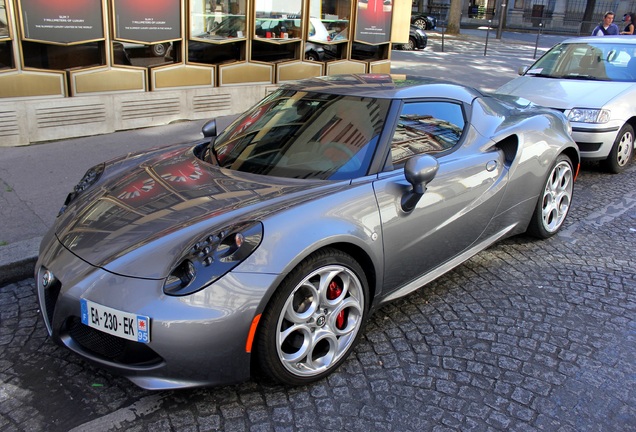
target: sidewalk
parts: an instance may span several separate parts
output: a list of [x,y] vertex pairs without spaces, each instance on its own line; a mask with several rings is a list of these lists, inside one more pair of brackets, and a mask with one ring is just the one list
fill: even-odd
[[[123,132],[47,143],[23,147],[0,148],[0,270],[0,286],[32,276],[41,238],[52,224],[65,198],[87,169],[98,163],[129,152],[133,152],[152,147],[196,140],[202,137],[200,130],[204,121],[194,121]],[[424,51],[410,52],[392,51],[392,72],[433,76],[452,80],[491,91],[515,76],[519,65],[531,64],[535,44],[528,41],[529,34],[504,32],[501,40],[495,40],[496,31],[490,29],[489,46],[493,48],[484,56],[486,30],[474,29],[462,29],[462,34],[458,36],[444,35],[444,52],[441,52],[441,32],[429,30],[429,45]],[[541,42],[540,46],[550,47],[554,42]],[[495,63],[498,68],[483,67]]]

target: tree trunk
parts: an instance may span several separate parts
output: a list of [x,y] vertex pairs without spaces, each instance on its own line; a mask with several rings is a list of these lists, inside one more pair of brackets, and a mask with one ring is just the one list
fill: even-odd
[[581,30],[581,35],[585,35],[585,36],[589,35],[597,24],[592,22],[595,6],[596,4],[596,0],[587,0],[587,2],[582,21]]
[[450,34],[456,35],[460,33],[460,24],[461,16],[462,0],[451,0],[450,3],[449,15],[448,16],[447,33]]

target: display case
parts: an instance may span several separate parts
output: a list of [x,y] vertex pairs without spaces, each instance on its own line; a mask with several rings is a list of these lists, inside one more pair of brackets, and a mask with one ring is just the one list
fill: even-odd
[[113,31],[113,61],[115,65],[146,67],[152,67],[177,62],[179,57],[179,52],[174,45],[182,40],[182,0],[138,0],[134,2],[123,0],[112,0]]
[[189,5],[189,39],[187,45],[187,62],[214,65],[245,61],[247,54],[248,25],[246,0],[190,0]]

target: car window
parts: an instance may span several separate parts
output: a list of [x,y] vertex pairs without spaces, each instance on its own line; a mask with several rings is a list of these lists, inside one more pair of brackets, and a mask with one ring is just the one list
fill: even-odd
[[636,53],[632,44],[596,42],[592,43],[575,43],[558,45],[541,58],[527,71],[525,75],[567,79],[580,79],[606,81],[636,81]]
[[391,145],[391,159],[395,169],[401,166],[411,157],[420,154],[437,154],[452,149],[460,140],[465,123],[462,106],[456,103],[435,101],[431,102],[406,103],[403,107]]
[[215,141],[213,151],[220,166],[228,169],[272,176],[311,179],[333,180],[350,179],[366,175],[388,112],[390,100],[295,91],[289,90],[278,90],[228,127]]

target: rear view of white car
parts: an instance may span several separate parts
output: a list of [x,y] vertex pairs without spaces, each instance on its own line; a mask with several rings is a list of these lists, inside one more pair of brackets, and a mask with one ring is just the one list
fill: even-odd
[[572,126],[572,135],[579,148],[582,158],[589,160],[600,160],[608,172],[619,173],[627,167],[634,154],[634,132],[636,125],[636,37],[628,36],[610,37],[590,37],[569,39],[555,46],[530,67],[524,71],[523,75],[509,82],[497,90],[498,93],[520,96],[541,105],[559,110],[566,115]]

